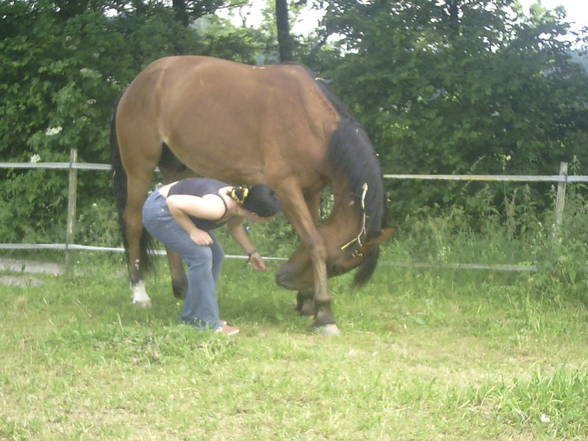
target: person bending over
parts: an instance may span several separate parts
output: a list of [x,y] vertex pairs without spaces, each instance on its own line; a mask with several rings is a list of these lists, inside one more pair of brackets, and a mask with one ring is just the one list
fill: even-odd
[[209,329],[229,335],[237,334],[240,329],[230,326],[220,319],[216,288],[224,256],[222,247],[212,230],[226,223],[229,233],[249,256],[249,262],[254,269],[263,271],[267,269],[262,257],[256,250],[243,225],[245,219],[254,222],[268,220],[281,210],[281,204],[274,191],[265,185],[257,185],[250,187],[232,186],[218,180],[205,178],[189,178],[162,186],[150,194],[143,206],[143,223],[148,232],[180,255],[188,268],[188,287],[181,317],[182,322],[192,325],[200,329]]

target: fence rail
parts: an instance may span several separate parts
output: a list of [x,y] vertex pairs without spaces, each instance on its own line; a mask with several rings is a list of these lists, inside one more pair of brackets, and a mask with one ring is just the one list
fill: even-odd
[[35,169],[60,169],[99,170],[111,170],[112,168],[110,164],[93,163],[65,162],[39,162],[35,163],[29,162],[17,162],[13,163],[0,163],[0,168]]
[[[383,179],[410,180],[436,180],[459,181],[477,181],[500,182],[544,182],[571,183],[588,182],[588,176],[560,174],[556,175],[458,175],[436,174],[384,174]],[[99,170],[112,170],[111,164],[95,163],[73,162],[39,162],[35,163],[27,162],[15,162],[11,163],[0,163],[0,168],[35,169],[56,169]]]
[[436,180],[459,181],[477,181],[500,182],[546,182],[569,183],[588,182],[588,176],[568,176],[567,174],[538,176],[528,175],[454,175],[398,174],[385,174],[382,176],[386,179],[411,180]]
[[[77,197],[77,170],[90,170],[107,171],[113,169],[109,164],[77,162],[77,150],[72,148],[70,162],[0,163],[0,168],[27,169],[60,169],[69,171],[68,211],[67,218],[66,244],[0,244],[0,250],[20,250],[47,249],[65,251],[66,257],[66,267],[70,266],[69,251],[77,251],[125,252],[123,248],[105,247],[86,245],[73,244],[75,220],[75,201]],[[555,204],[555,225],[557,230],[562,221],[565,204],[566,184],[588,182],[588,176],[573,175],[569,176],[567,172],[567,163],[560,163],[560,174],[556,175],[535,176],[531,175],[448,175],[408,174],[384,174],[383,179],[410,180],[480,181],[493,182],[550,182],[559,184]],[[385,266],[413,268],[430,268],[505,271],[538,271],[538,266],[534,265],[448,263],[444,264],[425,263],[391,262],[380,262]],[[247,259],[249,256],[237,255],[227,255],[226,258]],[[281,257],[265,257],[263,259],[281,261],[288,259]],[[165,254],[164,250],[153,252],[157,254]]]

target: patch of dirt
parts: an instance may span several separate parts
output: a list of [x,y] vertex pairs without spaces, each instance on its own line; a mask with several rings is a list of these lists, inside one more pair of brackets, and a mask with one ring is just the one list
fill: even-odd
[[24,287],[30,287],[42,285],[43,281],[37,278],[29,276],[0,276],[0,284],[4,285]]
[[64,266],[60,264],[48,262],[43,262],[12,259],[0,259],[0,271],[8,271],[22,273],[51,274],[55,275],[64,274]]
[[28,287],[32,287],[42,285],[43,281],[39,278],[31,274],[44,274],[59,275],[64,273],[64,265],[50,262],[46,262],[23,260],[0,258],[0,271],[6,271],[18,274],[0,276],[0,284],[9,286]]

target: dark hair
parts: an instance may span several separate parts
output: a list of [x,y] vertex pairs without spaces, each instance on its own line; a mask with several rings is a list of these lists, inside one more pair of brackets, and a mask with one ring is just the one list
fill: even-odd
[[270,187],[263,185],[253,185],[250,189],[248,194],[242,206],[246,209],[262,217],[269,217],[274,215],[281,210],[281,204],[275,192]]

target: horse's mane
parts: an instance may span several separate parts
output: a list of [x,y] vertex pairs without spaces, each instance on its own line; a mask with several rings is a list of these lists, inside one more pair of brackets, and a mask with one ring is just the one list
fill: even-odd
[[[338,128],[332,134],[328,154],[329,160],[337,175],[346,177],[348,185],[354,196],[355,207],[361,211],[361,202],[364,184],[367,183],[368,189],[365,199],[365,208],[367,216],[366,225],[367,234],[366,240],[378,236],[386,225],[385,195],[380,167],[374,148],[363,127],[353,116],[350,110],[340,99],[336,97],[323,80],[316,78],[316,83],[335,108],[341,117]],[[354,285],[360,286],[367,282],[375,270],[379,254],[378,246],[374,246],[361,264],[354,278]]]

